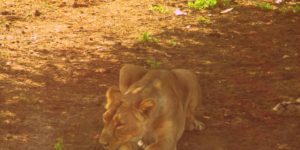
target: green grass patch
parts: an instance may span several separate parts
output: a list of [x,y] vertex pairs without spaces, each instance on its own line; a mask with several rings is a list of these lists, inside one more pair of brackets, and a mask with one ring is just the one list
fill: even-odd
[[197,22],[201,24],[207,24],[205,25],[212,24],[212,21],[210,20],[211,19],[203,16],[199,16],[201,17],[197,17]]
[[143,32],[140,37],[139,40],[139,41],[144,43],[145,42],[150,42],[151,38],[151,36],[149,32],[147,31],[145,32]]
[[174,39],[170,39],[172,40],[168,40],[167,43],[168,44],[172,46],[173,47],[174,47],[179,43]]
[[279,11],[283,13],[287,13],[291,12],[296,13],[300,13],[300,5],[296,5],[292,6],[288,5],[284,5],[280,7],[279,6]]
[[232,0],[220,0],[221,5],[225,7],[226,7],[230,5],[230,1]]
[[63,150],[63,139],[59,138],[55,141],[57,142],[54,144],[54,150]]
[[154,58],[147,58],[146,61],[147,66],[151,69],[155,69],[159,68],[162,63],[161,62]]
[[187,4],[190,9],[200,10],[201,9],[212,8],[216,6],[217,4],[217,0],[196,0],[193,2],[188,2],[188,4]]
[[155,42],[155,43],[159,42],[159,39],[152,36],[151,35],[147,30],[146,32],[144,32],[140,35],[139,40],[139,42],[145,43],[150,42]]
[[296,13],[300,13],[300,5],[297,5],[293,7],[293,12]]
[[290,9],[287,5],[283,5],[285,6],[279,7],[279,11],[283,13],[286,13],[291,11],[291,7]]
[[273,10],[273,5],[270,3],[264,2],[260,2],[262,3],[257,3],[256,6],[261,9],[266,10]]
[[167,10],[164,6],[158,5],[154,5],[150,7],[150,10],[156,12],[164,14],[169,13],[168,8]]

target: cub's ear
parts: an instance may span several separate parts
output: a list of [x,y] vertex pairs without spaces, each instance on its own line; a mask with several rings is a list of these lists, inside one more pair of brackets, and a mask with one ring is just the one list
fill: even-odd
[[119,89],[120,88],[115,87],[117,86],[113,86],[109,88],[106,93],[106,102],[107,100],[105,107],[106,110],[111,109],[113,107],[117,107],[121,102],[122,95]]
[[141,101],[140,101],[137,106],[137,109],[143,114],[141,115],[148,116],[155,110],[156,104],[155,100],[153,99],[145,99]]

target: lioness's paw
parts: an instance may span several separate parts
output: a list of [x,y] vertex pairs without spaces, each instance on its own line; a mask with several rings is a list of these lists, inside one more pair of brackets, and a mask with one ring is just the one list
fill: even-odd
[[195,120],[194,122],[195,128],[194,130],[201,130],[205,129],[205,124],[199,121]]
[[191,121],[191,122],[187,124],[186,129],[186,130],[190,131],[197,130],[199,131],[205,129],[205,124],[197,120],[195,120]]

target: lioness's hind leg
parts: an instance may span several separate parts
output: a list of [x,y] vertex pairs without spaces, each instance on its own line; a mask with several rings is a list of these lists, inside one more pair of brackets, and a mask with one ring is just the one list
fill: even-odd
[[[194,91],[191,94],[190,99],[190,103],[187,110],[186,123],[186,130],[190,131],[194,130],[198,130],[199,131],[204,129],[205,128],[205,124],[197,120],[195,117],[196,108],[202,105],[198,105],[201,104],[201,99],[200,95],[201,91],[199,89],[198,92]],[[198,87],[194,89],[198,89],[200,87]]]

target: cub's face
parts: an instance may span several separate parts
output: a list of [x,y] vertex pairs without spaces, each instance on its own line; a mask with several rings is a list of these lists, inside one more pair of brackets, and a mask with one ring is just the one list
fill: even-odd
[[[125,98],[123,96],[119,97],[111,95],[109,94],[117,94],[122,95],[119,93],[115,93],[108,90],[107,97],[108,104],[111,104],[103,115],[103,120],[104,126],[102,130],[100,138],[100,142],[106,149],[111,150],[137,150],[137,143],[142,137],[145,130],[145,121],[147,113],[149,112],[153,105],[149,100],[143,100],[139,101],[131,99]],[[108,99],[113,97],[118,99]],[[120,101],[117,104],[116,101]],[[136,97],[138,96],[133,96]]]

